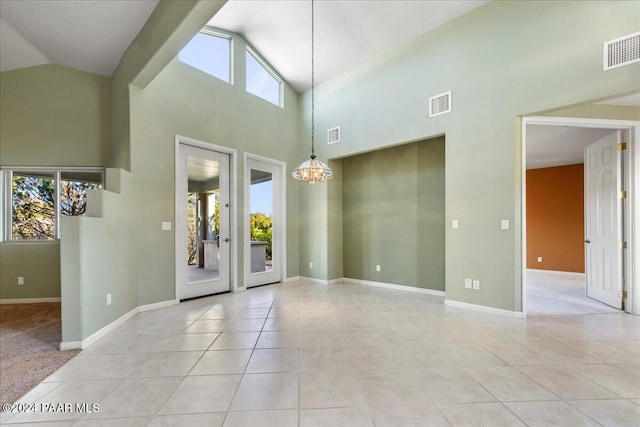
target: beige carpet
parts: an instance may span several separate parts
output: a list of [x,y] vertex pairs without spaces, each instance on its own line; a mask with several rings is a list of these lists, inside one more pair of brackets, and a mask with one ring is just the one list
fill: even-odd
[[64,351],[59,351],[59,345],[61,338],[61,308],[60,303],[39,303],[35,304],[6,304],[0,305],[0,403],[13,403],[23,395],[77,354],[80,350]]

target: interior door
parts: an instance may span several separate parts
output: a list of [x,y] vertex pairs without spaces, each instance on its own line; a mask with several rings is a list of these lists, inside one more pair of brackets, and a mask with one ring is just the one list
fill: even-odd
[[277,161],[248,156],[245,162],[245,267],[245,284],[250,287],[279,282],[282,280],[284,245],[284,197],[283,178],[284,164]]
[[176,185],[176,264],[177,297],[181,300],[230,291],[229,234],[229,155],[184,144],[179,145]]
[[622,159],[621,152],[617,150],[617,144],[621,142],[621,131],[616,131],[587,147],[585,151],[585,191],[586,201],[585,218],[586,292],[587,296],[619,309],[622,308],[622,299],[619,293],[622,289],[623,265],[622,249],[618,246],[622,240],[622,220],[623,210],[619,196],[622,180]]

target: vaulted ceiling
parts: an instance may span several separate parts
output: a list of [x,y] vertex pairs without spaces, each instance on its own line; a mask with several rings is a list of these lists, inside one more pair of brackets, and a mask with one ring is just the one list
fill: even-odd
[[[106,76],[113,75],[124,53],[157,5],[159,0],[0,0],[0,71],[52,63]],[[315,0],[315,62],[316,84],[366,62],[482,5],[489,0]],[[229,0],[210,21],[208,25],[241,34],[299,93],[311,87],[311,2],[307,0]],[[596,129],[530,126],[527,167],[545,167],[578,162],[581,157],[586,142],[598,140],[605,131]],[[640,94],[603,102],[615,105],[640,106]]]

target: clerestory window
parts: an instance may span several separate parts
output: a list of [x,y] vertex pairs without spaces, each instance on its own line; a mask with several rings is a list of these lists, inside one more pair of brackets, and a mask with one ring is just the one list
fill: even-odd
[[269,66],[253,51],[249,48],[246,49],[246,91],[255,95],[275,105],[283,107],[282,97],[283,87],[283,82]]
[[232,83],[231,60],[231,37],[207,29],[203,29],[180,51],[178,58],[180,61],[215,77],[227,83]]

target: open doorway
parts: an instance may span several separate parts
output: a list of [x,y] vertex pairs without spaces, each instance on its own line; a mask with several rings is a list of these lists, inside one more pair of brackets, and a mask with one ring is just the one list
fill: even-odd
[[[636,130],[633,122],[537,117],[524,119],[523,128],[523,251],[523,311],[525,315],[548,314],[579,314],[616,312],[619,307],[632,313],[633,268],[630,264],[632,257],[633,228],[631,195],[632,157],[629,150],[617,151],[623,139],[630,146]],[[615,170],[594,170],[594,165],[604,163],[617,165]],[[607,234],[609,247],[603,247],[601,237]],[[596,159],[593,153],[605,155]],[[628,192],[622,197],[623,189]]]

